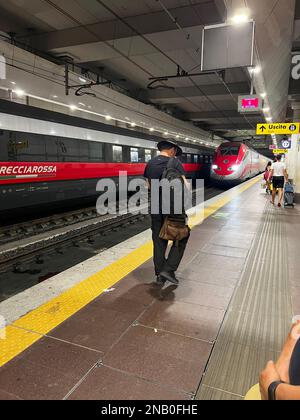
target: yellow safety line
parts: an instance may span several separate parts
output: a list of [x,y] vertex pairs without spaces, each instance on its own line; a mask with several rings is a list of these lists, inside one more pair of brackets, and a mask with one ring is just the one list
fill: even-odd
[[[147,261],[153,256],[153,246],[151,240],[134,251],[103,269],[65,292],[22,317],[6,328],[0,331],[0,367],[6,364],[51,331],[102,294],[106,290],[113,286]],[[213,214],[232,200],[258,182],[258,178],[253,180],[234,191],[229,191],[227,195],[219,200],[213,205],[204,210],[204,215],[197,215],[191,218],[190,223],[192,228]],[[1,339],[5,333],[5,338]]]

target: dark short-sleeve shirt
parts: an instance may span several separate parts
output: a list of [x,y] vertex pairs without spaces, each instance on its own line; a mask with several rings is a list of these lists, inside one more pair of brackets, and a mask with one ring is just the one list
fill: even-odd
[[[151,180],[152,179],[160,179],[164,171],[167,167],[168,163],[170,159],[169,157],[163,156],[160,155],[155,157],[149,161],[145,169],[144,176],[146,178]],[[181,163],[178,159],[174,159],[174,168],[180,173],[184,176],[185,172],[182,164]]]

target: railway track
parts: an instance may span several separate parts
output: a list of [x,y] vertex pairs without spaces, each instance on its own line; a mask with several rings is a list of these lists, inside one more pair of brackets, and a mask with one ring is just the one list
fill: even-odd
[[[65,247],[71,246],[75,246],[82,241],[93,242],[93,237],[106,234],[127,226],[129,224],[134,224],[148,216],[139,213],[122,215],[113,215],[99,216],[96,211],[95,207],[90,207],[84,209],[43,218],[33,221],[26,222],[4,227],[0,231],[0,274],[12,270],[17,273],[21,273],[25,264],[32,262],[43,262],[43,255],[51,253],[61,253]],[[216,195],[219,191],[209,186],[205,191],[205,199],[208,199]],[[148,208],[148,202],[143,205]]]

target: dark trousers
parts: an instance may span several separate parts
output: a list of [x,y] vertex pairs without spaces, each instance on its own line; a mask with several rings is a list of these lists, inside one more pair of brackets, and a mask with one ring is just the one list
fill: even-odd
[[179,266],[184,254],[189,237],[186,238],[179,242],[177,247],[174,243],[169,253],[168,257],[166,257],[166,253],[168,245],[168,241],[164,240],[159,237],[160,231],[163,225],[165,216],[161,215],[151,215],[152,223],[152,236],[154,247],[154,263],[156,276],[157,275],[164,271],[171,272],[176,272]]
[[290,381],[291,385],[298,386],[300,386],[300,340],[298,340],[292,356],[290,367]]

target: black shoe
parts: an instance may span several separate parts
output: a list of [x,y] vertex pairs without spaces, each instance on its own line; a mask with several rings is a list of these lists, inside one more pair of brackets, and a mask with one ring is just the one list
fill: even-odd
[[161,273],[160,276],[161,277],[165,280],[170,282],[175,285],[179,285],[179,282],[177,278],[176,278],[174,273],[173,272],[169,272],[165,271]]
[[162,286],[165,284],[166,280],[164,279],[159,275],[156,277],[156,284]]

